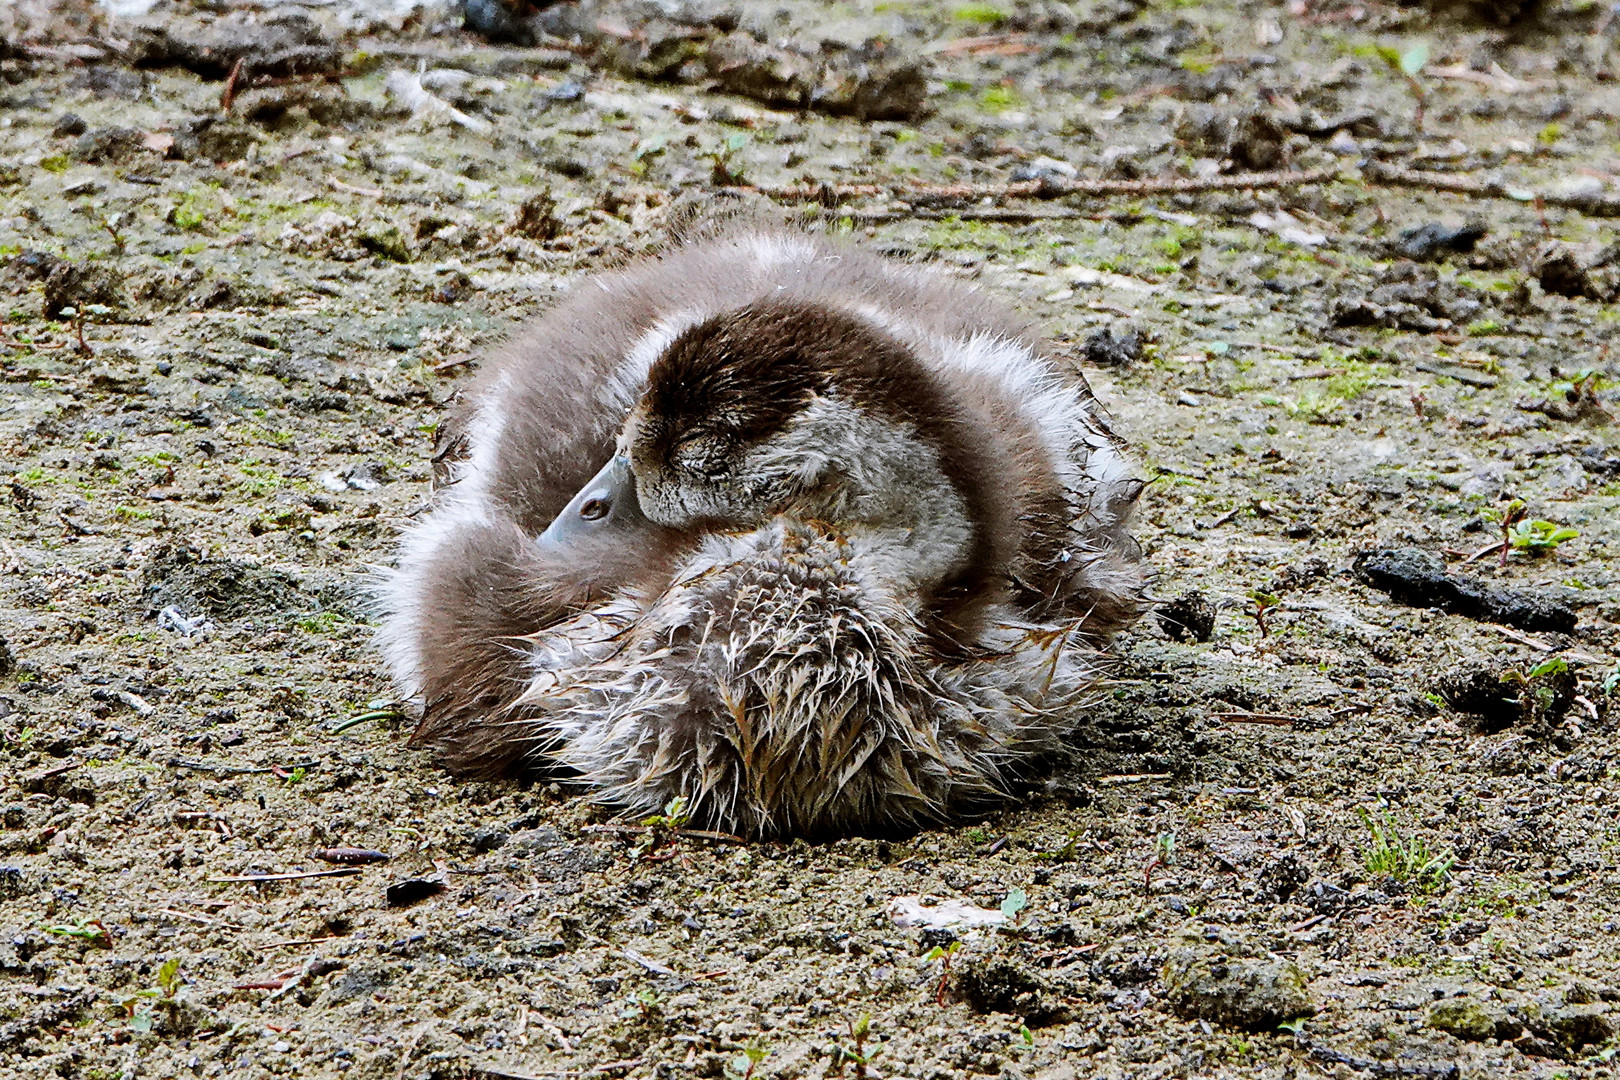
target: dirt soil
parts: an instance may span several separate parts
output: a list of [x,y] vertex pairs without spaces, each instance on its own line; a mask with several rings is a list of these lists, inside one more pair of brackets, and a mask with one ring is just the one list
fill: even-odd
[[[1620,1054],[1620,464],[1616,222],[1620,18],[1588,0],[1455,5],[1300,2],[593,3],[525,21],[484,0],[473,13],[516,44],[490,44],[440,9],[367,16],[360,5],[169,4],[132,23],[71,2],[10,5],[0,22],[0,900],[0,1074],[23,1077],[1092,1077],[1604,1077]],[[1048,328],[1131,440],[1148,478],[1138,531],[1169,608],[1120,640],[1117,672],[1078,721],[1072,748],[999,815],[907,837],[745,845],[620,822],[560,784],[464,783],[412,750],[371,639],[363,585],[427,498],[436,424],[484,349],[585,274],[654,247],[681,205],[744,205],[978,282]],[[1323,170],[1339,177],[1292,187],[1105,198],[923,197],[909,186]],[[1000,928],[927,930],[890,915],[896,897],[975,904]],[[879,183],[898,194],[793,205],[746,189],[800,183]],[[1486,198],[1375,183],[1378,161],[1480,181]],[[333,847],[387,852],[387,863],[334,864]]]

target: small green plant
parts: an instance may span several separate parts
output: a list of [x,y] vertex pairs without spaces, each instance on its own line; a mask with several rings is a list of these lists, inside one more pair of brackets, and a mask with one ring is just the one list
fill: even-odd
[[177,996],[179,990],[183,984],[179,974],[181,962],[179,957],[173,957],[166,961],[160,966],[157,976],[159,988],[164,998],[172,1000]]
[[648,816],[641,821],[646,830],[637,845],[634,854],[636,859],[644,859],[660,848],[675,843],[678,831],[685,827],[690,819],[689,802],[684,796],[677,796],[666,804],[662,813]]
[[737,155],[749,141],[749,136],[741,132],[734,132],[727,136],[720,148],[706,155],[711,162],[712,180],[715,186],[722,187],[740,186],[746,182],[743,170],[737,161]]
[[1512,549],[1512,534],[1514,526],[1527,517],[1528,511],[1526,503],[1521,499],[1513,499],[1499,510],[1495,508],[1486,508],[1483,512],[1484,516],[1498,521],[1502,538],[1500,546],[1500,555],[1499,566],[1506,567],[1509,554]]
[[1358,808],[1357,812],[1370,835],[1371,845],[1365,856],[1366,869],[1371,874],[1390,877],[1420,894],[1441,892],[1449,878],[1449,870],[1457,862],[1454,852],[1432,853],[1421,838],[1404,838],[1387,812],[1376,818],[1364,808]]
[[1376,51],[1407,84],[1417,103],[1413,123],[1416,131],[1422,134],[1426,105],[1426,89],[1419,76],[1427,64],[1430,56],[1428,43],[1420,42],[1403,52],[1388,46],[1377,46]]
[[182,194],[167,216],[169,223],[184,231],[196,231],[206,223],[208,216],[205,195],[196,191],[189,191]]
[[1008,891],[1000,906],[1000,910],[1003,916],[1016,925],[1022,921],[1020,917],[1028,905],[1027,895],[1023,889],[1015,886]]
[[86,920],[80,917],[72,924],[57,924],[44,927],[47,933],[60,937],[79,939],[94,947],[103,948],[112,948],[112,942],[110,933],[100,920]]
[[1569,669],[1568,661],[1561,657],[1552,657],[1534,666],[1524,677],[1528,680],[1558,674],[1565,674]]
[[856,1080],[867,1080],[867,1070],[871,1063],[881,1052],[881,1047],[867,1052],[865,1045],[870,1036],[871,1016],[863,1013],[859,1019],[849,1023],[850,1038],[852,1045],[847,1047],[835,1041],[833,1051],[835,1075],[842,1076],[845,1062],[853,1064]]
[[307,776],[307,769],[303,766],[297,766],[288,773],[285,779],[285,785],[290,788],[303,782]]
[[769,1055],[769,1051],[765,1048],[762,1040],[756,1037],[743,1046],[741,1056],[725,1066],[728,1080],[752,1080],[758,1067]]
[[1007,20],[1008,16],[1006,12],[992,4],[976,3],[959,6],[954,10],[953,17],[960,21],[998,27]]
[[1249,594],[1252,606],[1248,613],[1255,621],[1261,638],[1268,637],[1269,631],[1266,620],[1269,613],[1281,607],[1281,600],[1275,595],[1259,590],[1254,590]]
[[1005,112],[1022,104],[1022,99],[1017,90],[1010,86],[998,84],[986,88],[980,95],[980,104],[987,112],[998,113]]
[[1073,862],[1078,856],[1079,847],[1082,842],[1082,834],[1078,831],[1069,832],[1063,845],[1051,851],[1037,853],[1037,858],[1055,862]]
[[649,1022],[656,1020],[661,1013],[662,1003],[658,993],[650,988],[643,988],[627,996],[626,1006],[622,1013],[623,1017]]
[[1563,542],[1579,537],[1579,530],[1538,519],[1527,519],[1516,522],[1508,533],[1508,542],[1514,550],[1525,551],[1533,555],[1541,555],[1554,550]]
[[924,962],[931,962],[935,960],[942,960],[941,974],[937,983],[935,998],[937,1005],[944,1007],[950,971],[951,958],[960,947],[960,940],[952,940],[948,946],[934,946],[924,957]]

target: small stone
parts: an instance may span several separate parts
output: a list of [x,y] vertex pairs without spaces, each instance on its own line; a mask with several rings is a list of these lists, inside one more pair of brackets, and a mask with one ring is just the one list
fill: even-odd
[[1496,1029],[1496,1020],[1476,1001],[1466,998],[1451,998],[1431,1004],[1425,1021],[1430,1028],[1448,1033],[1460,1039],[1478,1041],[1494,1036]]
[[510,835],[507,830],[498,825],[485,825],[475,830],[472,834],[470,840],[473,849],[478,852],[488,852],[499,848],[506,844]]
[[1106,327],[1093,332],[1084,343],[1084,354],[1086,361],[1094,366],[1124,368],[1140,360],[1143,352],[1143,342],[1141,334],[1133,328],[1125,326],[1120,328]]
[[1465,253],[1473,251],[1476,245],[1487,233],[1485,226],[1477,223],[1454,226],[1431,222],[1403,230],[1393,245],[1395,252],[1402,257],[1417,260],[1433,260],[1452,253]]
[[1026,967],[1006,956],[970,956],[959,961],[952,973],[951,988],[958,997],[979,1013],[997,1012],[1021,1017],[1027,1026],[1036,1027],[1065,1022],[1070,1016],[1070,1011],[1043,973]]
[[358,239],[361,246],[375,254],[398,263],[408,263],[413,259],[407,240],[398,225],[384,221],[376,221],[368,224],[359,235]]
[[391,884],[387,887],[385,895],[389,907],[406,907],[443,892],[446,887],[444,880],[436,878],[413,878]]
[[1605,1004],[1567,1004],[1562,1006],[1528,1010],[1524,1023],[1532,1033],[1569,1052],[1577,1051],[1584,1047],[1606,1042],[1615,1035],[1615,1025]]
[[87,131],[87,125],[83,118],[73,112],[67,112],[57,119],[52,134],[57,137],[70,137],[82,135]]
[[1314,1014],[1317,1010],[1306,989],[1305,973],[1296,965],[1283,959],[1249,959],[1185,948],[1172,953],[1162,972],[1167,1002],[1176,1015],[1248,1030],[1270,1029],[1287,1020]]
[[1207,642],[1212,634],[1217,614],[1215,606],[1201,591],[1192,590],[1160,607],[1156,614],[1161,627],[1172,639],[1185,642]]

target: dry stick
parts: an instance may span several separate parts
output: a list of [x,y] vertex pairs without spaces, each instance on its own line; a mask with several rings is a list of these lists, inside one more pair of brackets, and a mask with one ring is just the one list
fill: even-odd
[[1339,167],[1305,171],[1280,171],[1237,174],[1204,178],[1160,178],[1137,180],[1039,180],[994,184],[920,185],[889,186],[880,184],[811,184],[774,187],[744,187],[737,190],[787,202],[821,202],[828,205],[850,198],[888,196],[915,201],[969,201],[1017,198],[1054,199],[1076,195],[1116,195],[1141,196],[1282,187],[1330,182],[1340,177]]
[[[1501,198],[1519,202],[1533,202],[1539,196],[1516,191],[1500,180],[1481,180],[1444,173],[1415,169],[1379,162],[1369,162],[1362,169],[1369,182],[1390,186],[1439,191],[1479,198]],[[1620,197],[1601,195],[1543,194],[1539,197],[1545,205],[1577,210],[1592,216],[1620,217]]]
[[[717,842],[747,845],[748,839],[732,834],[699,829],[676,828],[668,831],[677,836],[708,840]],[[580,831],[590,833],[607,833],[623,835],[643,835],[652,831],[650,827],[640,826],[601,824],[582,826]]]
[[340,868],[328,870],[274,874],[230,876],[215,877],[207,879],[209,883],[251,883],[285,881],[325,877],[352,876],[361,873],[361,868]]
[[243,67],[245,58],[239,57],[234,63],[228,75],[223,88],[221,97],[220,110],[222,114],[229,114],[233,103],[237,84]]
[[1298,721],[1298,717],[1278,714],[1260,714],[1241,712],[1215,712],[1208,715],[1212,718],[1219,720],[1224,723],[1246,723],[1286,727],[1293,727]]
[[[908,201],[943,202],[1020,199],[1055,199],[1071,196],[1146,196],[1313,185],[1354,178],[1335,167],[1314,170],[1249,173],[1202,178],[1155,178],[1139,180],[1038,180],[998,184],[962,184],[958,185],[808,184],[773,187],[739,187],[738,192],[759,194],[783,202],[819,202],[830,207],[849,199],[888,196]],[[1552,194],[1528,195],[1499,180],[1485,180],[1373,161],[1362,166],[1361,178],[1369,184],[1444,192],[1478,198],[1499,198],[1519,202],[1533,202],[1539,197],[1544,205],[1572,209],[1598,217],[1620,217],[1620,197],[1604,195]]]

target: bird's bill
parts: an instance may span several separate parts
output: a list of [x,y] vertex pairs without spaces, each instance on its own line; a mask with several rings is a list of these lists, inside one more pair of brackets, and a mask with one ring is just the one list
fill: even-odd
[[539,544],[548,550],[561,551],[580,540],[622,532],[627,533],[647,525],[636,494],[635,479],[626,456],[616,455],[578,492],[539,537]]

